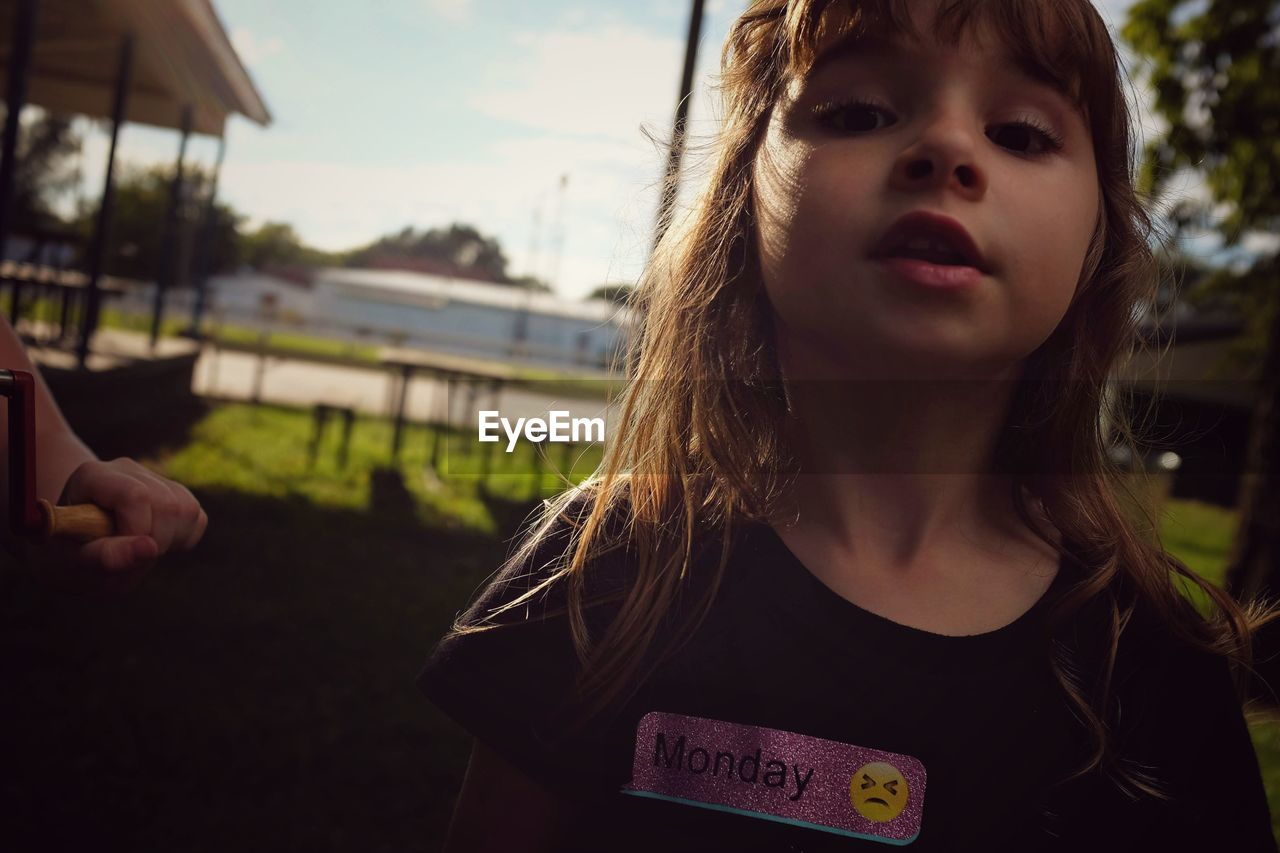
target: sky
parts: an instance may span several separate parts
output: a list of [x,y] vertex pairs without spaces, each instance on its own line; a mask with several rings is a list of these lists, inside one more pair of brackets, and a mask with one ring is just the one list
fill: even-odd
[[[551,282],[557,294],[578,299],[603,283],[634,282],[649,252],[665,155],[660,140],[670,134],[689,19],[690,0],[364,0],[214,0],[218,13],[274,118],[264,129],[239,116],[229,119],[220,197],[250,218],[250,227],[265,221],[290,222],[308,245],[333,250],[352,248],[407,226],[423,229],[461,221],[499,238],[513,275],[532,274]],[[713,74],[731,21],[745,8],[745,0],[707,0],[690,119],[691,143],[709,140],[717,124]],[[118,157],[137,165],[172,162],[177,156],[178,133],[128,125],[122,131]],[[105,130],[92,129],[83,157],[86,177],[101,174],[106,148]],[[216,154],[216,140],[193,136],[188,157],[211,165]],[[1097,0],[1098,9],[1114,30],[1132,0]],[[686,155],[687,173],[696,186],[699,164],[696,151]],[[1142,108],[1139,115],[1149,134],[1157,126]]]

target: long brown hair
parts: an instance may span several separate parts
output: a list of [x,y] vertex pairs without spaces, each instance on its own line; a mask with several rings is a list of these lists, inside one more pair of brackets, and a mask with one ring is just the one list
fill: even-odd
[[[582,668],[576,688],[574,725],[626,700],[659,661],[686,641],[709,612],[726,570],[734,530],[746,523],[768,521],[797,467],[786,437],[786,405],[759,268],[752,217],[753,162],[773,108],[788,82],[811,67],[819,43],[834,27],[855,28],[873,20],[900,32],[914,32],[902,0],[756,0],[734,25],[722,53],[720,86],[725,114],[707,187],[681,227],[666,231],[636,291],[643,317],[629,362],[620,420],[599,469],[582,485],[546,502],[513,558],[519,563],[533,553],[557,524],[572,526],[571,544],[543,583],[519,599],[478,619],[459,619],[453,635],[487,630],[498,615],[557,583],[567,584],[567,619]],[[1050,625],[1062,626],[1088,602],[1101,603],[1110,621],[1109,643],[1086,671],[1065,644],[1054,643],[1050,663],[1073,709],[1091,733],[1095,748],[1073,777],[1101,767],[1129,794],[1164,796],[1156,781],[1120,762],[1108,737],[1111,681],[1121,634],[1142,601],[1179,637],[1198,647],[1229,657],[1240,674],[1250,666],[1251,631],[1262,618],[1261,608],[1243,608],[1171,555],[1131,516],[1118,498],[1129,490],[1107,452],[1113,428],[1135,450],[1134,435],[1119,400],[1108,392],[1108,376],[1138,346],[1136,308],[1156,305],[1158,275],[1149,241],[1156,233],[1134,185],[1135,156],[1122,69],[1105,25],[1088,0],[941,0],[933,36],[953,42],[977,22],[991,26],[1016,59],[1072,91],[1091,128],[1102,208],[1073,302],[1053,334],[1028,358],[999,447],[1012,475],[1014,506],[1028,527],[1050,542],[1028,505],[1028,494],[1040,500],[1040,513],[1057,529],[1080,578],[1052,609]],[[588,634],[584,594],[586,574],[596,558],[622,546],[634,553],[634,581],[608,628],[596,639]],[[719,533],[719,559],[706,580],[680,631],[665,631],[664,620],[690,582],[698,545]],[[1199,586],[1214,605],[1214,617],[1203,618],[1189,605],[1179,586]],[[590,498],[578,515],[567,511],[583,495]],[[650,654],[659,638],[666,643],[658,655]]]

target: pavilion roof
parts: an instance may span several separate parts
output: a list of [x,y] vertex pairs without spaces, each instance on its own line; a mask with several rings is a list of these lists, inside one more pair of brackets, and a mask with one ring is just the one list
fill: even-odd
[[[107,118],[111,116],[122,38],[131,31],[135,37],[133,78],[127,103],[126,121],[180,129],[184,107],[192,106],[192,131],[221,137],[227,116],[235,112],[265,127],[271,120],[270,113],[234,48],[210,0],[39,0],[36,41],[33,45],[27,102],[57,113]],[[0,94],[6,82],[17,0],[0,0]]]

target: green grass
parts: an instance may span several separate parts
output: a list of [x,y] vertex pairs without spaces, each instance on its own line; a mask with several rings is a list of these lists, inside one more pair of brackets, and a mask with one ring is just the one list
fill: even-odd
[[[100,323],[103,327],[112,328],[122,328],[132,331],[149,333],[151,328],[151,317],[133,314],[125,314],[114,308],[103,307],[100,317]],[[186,324],[172,318],[167,318],[161,321],[160,336],[176,336]]]
[[272,331],[264,336],[261,330],[248,327],[222,325],[214,326],[205,324],[205,333],[209,338],[223,344],[248,348],[264,347],[279,355],[319,356],[328,359],[340,359],[355,365],[375,366],[379,364],[379,353],[375,346],[316,336],[311,336],[290,332]]
[[[1163,508],[1161,520],[1161,534],[1165,547],[1202,578],[1218,586],[1224,586],[1227,558],[1238,522],[1236,512],[1216,506],[1192,501],[1169,501]],[[1202,612],[1208,614],[1213,610],[1209,598],[1198,586],[1183,581],[1183,590]]]
[[1161,534],[1166,547],[1202,577],[1219,585],[1223,584],[1228,553],[1239,521],[1234,511],[1211,505],[1192,501],[1172,500],[1165,505],[1161,521]]
[[[339,465],[342,423],[336,415],[328,419],[312,463],[311,447],[316,430],[312,414],[282,407],[235,404],[218,407],[194,429],[190,445],[155,461],[169,476],[193,488],[225,489],[248,495],[310,503],[319,507],[358,510],[370,506],[372,472],[390,464],[393,429],[386,419],[357,417],[353,426],[346,466]],[[493,535],[499,532],[485,505],[486,496],[513,501],[541,499],[564,490],[567,481],[577,482],[594,470],[602,455],[599,444],[575,449],[567,456],[558,446],[544,456],[535,445],[522,441],[510,455],[495,443],[481,447],[470,434],[441,431],[438,471],[428,465],[435,447],[436,430],[409,423],[402,434],[399,464],[417,523]],[[491,454],[487,479],[482,477],[484,451]]]
[[[151,315],[122,312],[108,304],[101,307],[99,325],[106,328],[117,328],[149,334],[151,327]],[[41,297],[28,302],[24,301],[23,316],[50,323],[57,323],[60,313],[60,300],[48,297]],[[160,332],[161,336],[176,336],[187,324],[181,321],[169,318],[162,321]]]

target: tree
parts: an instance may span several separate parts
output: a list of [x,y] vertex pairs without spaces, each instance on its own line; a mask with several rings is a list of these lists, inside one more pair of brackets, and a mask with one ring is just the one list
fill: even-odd
[[[1155,111],[1170,125],[1167,133],[1148,144],[1142,178],[1143,188],[1157,195],[1177,171],[1190,168],[1204,176],[1211,202],[1182,204],[1172,212],[1172,224],[1179,233],[1188,228],[1216,228],[1226,247],[1238,247],[1250,232],[1276,233],[1280,225],[1280,200],[1276,193],[1280,164],[1280,0],[1139,0],[1129,11],[1122,35],[1133,47],[1156,92]],[[1204,292],[1234,301],[1248,318],[1249,336],[1261,358],[1261,376],[1240,500],[1241,523],[1228,569],[1228,584],[1236,593],[1280,592],[1280,265],[1276,249],[1263,247],[1243,268],[1217,269],[1207,276]]]
[[243,234],[240,241],[240,254],[242,262],[256,269],[263,269],[274,266],[322,266],[339,264],[344,258],[339,254],[322,251],[305,245],[290,223],[266,222],[253,231]]
[[[146,168],[123,165],[115,182],[110,239],[103,259],[106,274],[153,282],[159,276],[164,240],[173,241],[170,250],[180,269],[185,267],[184,261],[196,259],[201,251],[206,251],[210,273],[234,270],[240,264],[239,227],[243,217],[226,204],[217,201],[208,235],[208,248],[197,250],[197,243],[205,239],[205,221],[210,175],[187,168],[174,233],[166,233],[165,220],[168,212],[173,173],[171,167],[155,166]],[[99,200],[81,208],[77,226],[86,235],[91,234]]]
[[625,284],[604,284],[591,291],[586,298],[591,299],[604,299],[621,305],[627,303],[635,289],[633,285]]
[[66,224],[55,211],[57,199],[74,191],[81,177],[74,161],[80,150],[81,138],[73,131],[71,118],[40,112],[36,118],[21,125],[16,153],[12,202],[14,230],[55,228]]
[[507,259],[496,238],[485,236],[473,226],[461,223],[454,223],[444,228],[434,228],[421,233],[408,226],[395,234],[386,236],[365,247],[352,252],[348,259],[349,266],[368,266],[378,259],[400,258],[430,262],[432,267],[445,274],[463,274],[499,283],[512,283],[507,274]]
[[553,289],[548,283],[541,279],[531,275],[526,275],[508,279],[505,283],[509,284],[513,286],[541,293],[552,293]]

